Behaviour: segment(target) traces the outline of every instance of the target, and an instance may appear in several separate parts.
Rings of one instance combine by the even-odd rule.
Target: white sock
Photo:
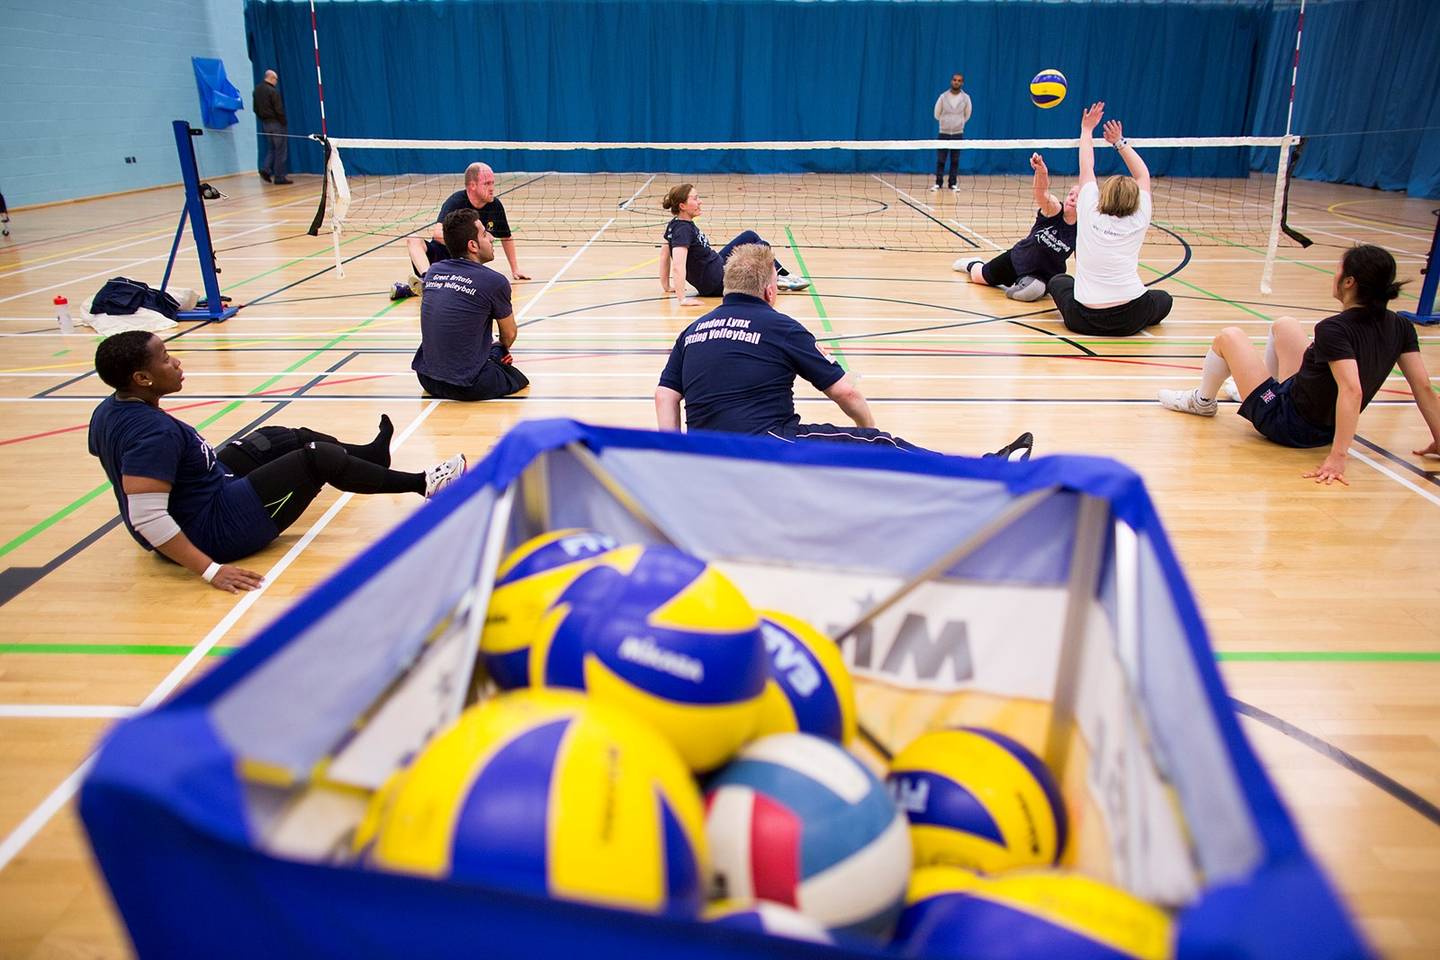
[[[1266,369],[1271,377],[1278,377],[1278,358],[1275,345],[1274,324],[1268,331],[1264,361]]]
[[[1201,382],[1199,389],[1199,396],[1202,401],[1210,402],[1215,400],[1225,380],[1231,374],[1228,365],[1224,359],[1212,349],[1208,349],[1204,361]]]

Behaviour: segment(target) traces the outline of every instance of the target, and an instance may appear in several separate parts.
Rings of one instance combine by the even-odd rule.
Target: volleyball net
[[[330,231],[342,276],[341,244],[346,235],[428,236],[445,199],[464,188],[464,170],[472,161],[485,161],[496,171],[496,189],[516,239],[564,244],[598,243],[658,245],[670,216],[661,201],[676,184],[692,183],[703,199],[702,228],[719,243],[748,228],[776,242],[791,240],[805,247],[992,255],[1024,237],[1035,219],[1030,156],[1039,153],[1050,168],[1049,191],[1061,199],[1075,182],[1077,140],[974,140],[661,143],[655,142],[541,142],[320,138],[326,150],[326,176],[311,232]],[[1309,244],[1284,223],[1294,137],[1131,138],[1152,172],[1153,215],[1147,243],[1183,246],[1233,246],[1265,253],[1261,286],[1266,292],[1279,246]],[[1097,176],[1125,172],[1118,154],[1097,140]]]

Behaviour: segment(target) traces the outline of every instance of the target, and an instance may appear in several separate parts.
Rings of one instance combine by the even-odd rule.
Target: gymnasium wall
[[[240,123],[223,131],[208,130],[195,142],[202,176],[209,177],[255,169],[255,122],[250,112],[251,70],[246,53],[241,0],[0,0],[0,42],[5,69],[5,93],[0,98],[0,189],[11,207],[134,189],[180,181],[170,121],[184,118],[200,126],[199,100],[190,59],[192,55],[222,58],[231,81],[241,89],[246,109],[240,113]]]
[[[1293,129],[1309,136],[1295,169],[1297,177],[1408,192],[1412,196],[1440,198],[1440,78],[1440,0],[1309,0],[1306,7]],[[1274,5],[1260,48],[1255,100],[1257,109],[1253,131],[1258,135],[1278,134],[1284,130],[1299,5],[1292,0]]]
[[[1249,128],[1252,64],[1265,27],[1265,5],[1244,0],[1126,3],[948,2],[697,0],[435,0],[419,4],[362,0],[318,4],[329,132],[336,136],[543,140],[915,139],[934,136],[933,104],[955,70],[964,71],[975,111],[966,135],[973,138],[1074,137],[1081,102],[1102,96],[1132,135],[1240,135]],[[245,8],[252,58],[302,79],[313,59],[308,4],[299,0],[248,0]],[[778,161],[780,169],[906,169],[934,164],[928,152],[890,157],[833,153]],[[1040,111],[1028,101],[1028,80],[1039,68],[1063,68],[1071,82],[1070,98],[1060,110]],[[456,156],[369,156],[369,172],[440,172],[455,164]],[[292,128],[320,129],[312,77],[306,93],[292,97]],[[576,153],[550,158],[549,169],[595,170],[594,154]],[[773,163],[775,158],[710,156],[689,169],[716,169],[715,162]],[[634,155],[603,159],[653,171],[657,159]],[[1058,173],[1074,167],[1074,155],[1051,158]],[[533,169],[502,157],[488,158],[504,169]],[[1009,156],[1007,169],[1029,171],[1023,157]],[[976,154],[966,154],[974,170],[990,170]],[[1214,156],[1185,158],[1187,163],[1220,164]],[[311,150],[308,169],[318,172],[321,154]]]

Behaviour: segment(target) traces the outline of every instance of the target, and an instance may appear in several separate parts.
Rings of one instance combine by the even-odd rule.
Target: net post
[[[238,307],[227,307],[222,297],[216,275],[215,259],[204,202],[201,196],[198,170],[192,138],[203,133],[200,129],[191,127],[187,121],[177,120],[172,123],[184,188],[185,204],[177,237],[188,217],[199,263],[206,300],[206,308],[179,311],[177,319],[197,319],[213,321],[223,321],[238,312]],[[178,242],[173,248],[164,275],[168,281],[178,250]]]
[[[1435,313],[1435,299],[1440,280],[1440,209],[1433,211],[1437,216],[1436,227],[1422,272],[1424,278],[1417,306],[1414,311],[1399,311],[1399,314],[1415,323],[1425,325],[1440,324],[1440,316]]]
[[[1287,135],[1279,148],[1271,221],[1265,259],[1260,284],[1261,294],[1269,295],[1272,291],[1272,280],[1288,187],[1289,157],[1292,146],[1296,138]]]

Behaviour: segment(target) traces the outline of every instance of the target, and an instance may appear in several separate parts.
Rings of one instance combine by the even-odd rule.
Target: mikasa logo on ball
[[[892,797],[898,806],[907,813],[924,814],[928,806],[930,784],[923,780],[914,780],[897,776],[888,783]]]
[[[704,681],[704,666],[699,660],[674,651],[662,649],[649,638],[628,636],[621,642],[617,655],[622,659],[663,672],[684,680],[700,683]]]

